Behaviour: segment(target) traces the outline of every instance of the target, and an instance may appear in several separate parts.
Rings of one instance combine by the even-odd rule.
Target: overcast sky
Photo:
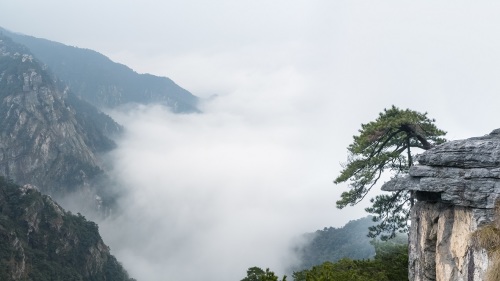
[[[12,1],[0,0],[0,26],[18,32],[97,51],[140,72],[169,77],[182,87],[203,98],[216,94],[220,97],[203,105],[204,114],[177,116],[160,107],[141,107],[129,112],[113,112],[113,116],[127,127],[127,136],[119,142],[119,147],[111,156],[115,161],[114,173],[132,194],[123,201],[136,209],[102,228],[106,241],[133,275],[141,280],[163,280],[164,275],[176,280],[199,280],[200,274],[211,280],[239,280],[244,276],[246,268],[256,265],[282,271],[292,257],[286,252],[290,242],[296,235],[328,226],[340,226],[350,220],[364,216],[362,208],[336,209],[334,203],[346,186],[335,186],[332,182],[346,158],[346,148],[361,125],[375,119],[380,111],[392,105],[428,112],[439,127],[447,131],[449,140],[486,134],[498,127],[500,78],[500,1],[330,1],[268,0],[156,1],[78,0]],[[111,231],[118,226],[131,230],[129,236]],[[145,244],[129,242],[142,236]],[[159,249],[165,254],[157,257],[151,253]]]

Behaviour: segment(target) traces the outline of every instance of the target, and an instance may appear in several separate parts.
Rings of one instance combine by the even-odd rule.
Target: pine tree
[[[252,267],[247,270],[247,276],[240,281],[287,281],[286,280],[286,276],[285,276],[280,280],[279,280],[278,276],[274,275],[276,274],[268,268],[267,267],[265,271],[259,267]]]
[[[343,208],[348,205],[352,206],[362,201],[378,182],[386,171],[391,173],[394,178],[406,174],[414,162],[412,149],[426,150],[446,141],[443,137],[446,133],[435,126],[435,120],[427,118],[427,113],[421,113],[409,109],[403,110],[393,106],[389,109],[384,109],[376,120],[362,125],[358,135],[353,137],[354,141],[348,147],[349,155],[347,163],[343,164],[343,170],[333,183],[338,184],[348,181],[350,190],[342,193],[341,199],[336,202],[338,208]],[[366,208],[367,212],[374,214],[374,220],[380,224],[370,227],[369,236],[375,237],[380,235],[382,239],[387,239],[395,236],[397,232],[405,232],[409,216],[409,209],[413,203],[413,195],[407,191],[400,191],[389,194],[379,195],[371,199],[372,207]]]

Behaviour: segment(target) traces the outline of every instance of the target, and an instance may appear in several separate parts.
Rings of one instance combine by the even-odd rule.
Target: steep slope
[[[26,48],[13,42],[10,38],[0,35],[0,174],[9,178],[20,184],[34,184],[44,192],[55,195],[62,195],[77,189],[88,188],[90,181],[102,173],[102,165],[97,153],[111,149],[114,145],[110,135],[120,133],[120,126],[107,116],[99,112],[90,105],[74,96],[55,82],[54,78],[41,65]]]
[[[156,76],[148,74],[139,74],[124,65],[116,63],[99,53],[91,50],[78,48],[47,40],[24,35],[16,34],[0,28],[0,32],[4,33],[15,41],[28,47],[33,54],[50,68],[58,78],[70,87],[73,92],[98,108],[110,108],[127,103],[162,103],[172,108],[174,112],[198,112],[196,106],[198,101],[197,97],[177,85],[170,78]]]
[[[104,281],[133,281],[114,257],[110,254],[109,249],[103,242],[98,232],[97,224],[86,220],[81,214],[76,215],[66,212],[48,196],[43,195],[30,185],[20,187],[0,177],[0,280],[8,281],[12,280],[63,281],[81,280]]]
[[[367,217],[351,221],[341,228],[335,228],[331,227],[311,233],[305,235],[311,241],[302,248],[297,250],[301,264],[297,269],[305,269],[328,261],[333,262],[337,261],[343,258],[358,259],[367,259],[372,258],[375,254],[374,246],[370,244],[371,238],[367,238],[368,228],[374,224],[371,217]]]

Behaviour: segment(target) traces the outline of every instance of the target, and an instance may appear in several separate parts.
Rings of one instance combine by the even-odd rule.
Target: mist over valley
[[[500,54],[497,33],[499,5],[492,0],[477,4],[423,1],[418,3],[327,1],[260,1],[162,2],[147,0],[140,3],[53,0],[47,2],[3,3],[0,12],[0,236],[0,276],[9,280],[106,280],[250,281],[267,274],[268,280],[306,281],[323,272],[345,273],[346,268],[354,270],[360,280],[400,280],[402,274],[391,267],[407,266],[406,233],[388,244],[366,237],[369,227],[374,225],[365,208],[372,206],[370,199],[383,194],[379,187],[395,174],[385,171],[368,195],[353,207],[337,208],[342,193],[352,189],[354,180],[333,183],[344,169],[361,157],[352,146],[372,121],[381,121],[387,112],[424,112],[446,135],[447,141],[485,135],[497,128]],[[398,164],[405,175],[412,163],[403,156]],[[379,138],[389,131],[376,131],[372,136]]]

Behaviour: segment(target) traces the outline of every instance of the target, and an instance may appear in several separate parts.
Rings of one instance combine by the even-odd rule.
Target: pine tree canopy
[[[278,276],[276,276],[274,272],[269,270],[267,267],[265,271],[259,267],[253,267],[249,268],[247,271],[247,277],[243,278],[241,281],[286,281],[286,276],[285,276],[280,280],[279,280]]]
[[[338,184],[348,181],[350,191],[342,192],[341,199],[336,202],[338,208],[355,205],[364,199],[371,189],[375,186],[386,171],[394,177],[400,176],[408,172],[409,167],[413,165],[413,158],[412,149],[426,150],[446,141],[443,137],[446,132],[437,128],[434,124],[436,120],[427,118],[427,113],[422,113],[408,109],[403,110],[394,106],[381,112],[376,120],[362,125],[358,135],[353,137],[353,143],[348,146],[349,155],[346,163],[342,165],[343,170],[333,183]],[[375,215],[374,220],[381,223],[370,228],[369,236],[374,237],[382,234],[382,239],[392,237],[399,231],[404,231],[409,214],[409,209],[413,199],[410,193],[399,191],[391,194],[379,195],[372,199],[373,206],[365,210]]]

